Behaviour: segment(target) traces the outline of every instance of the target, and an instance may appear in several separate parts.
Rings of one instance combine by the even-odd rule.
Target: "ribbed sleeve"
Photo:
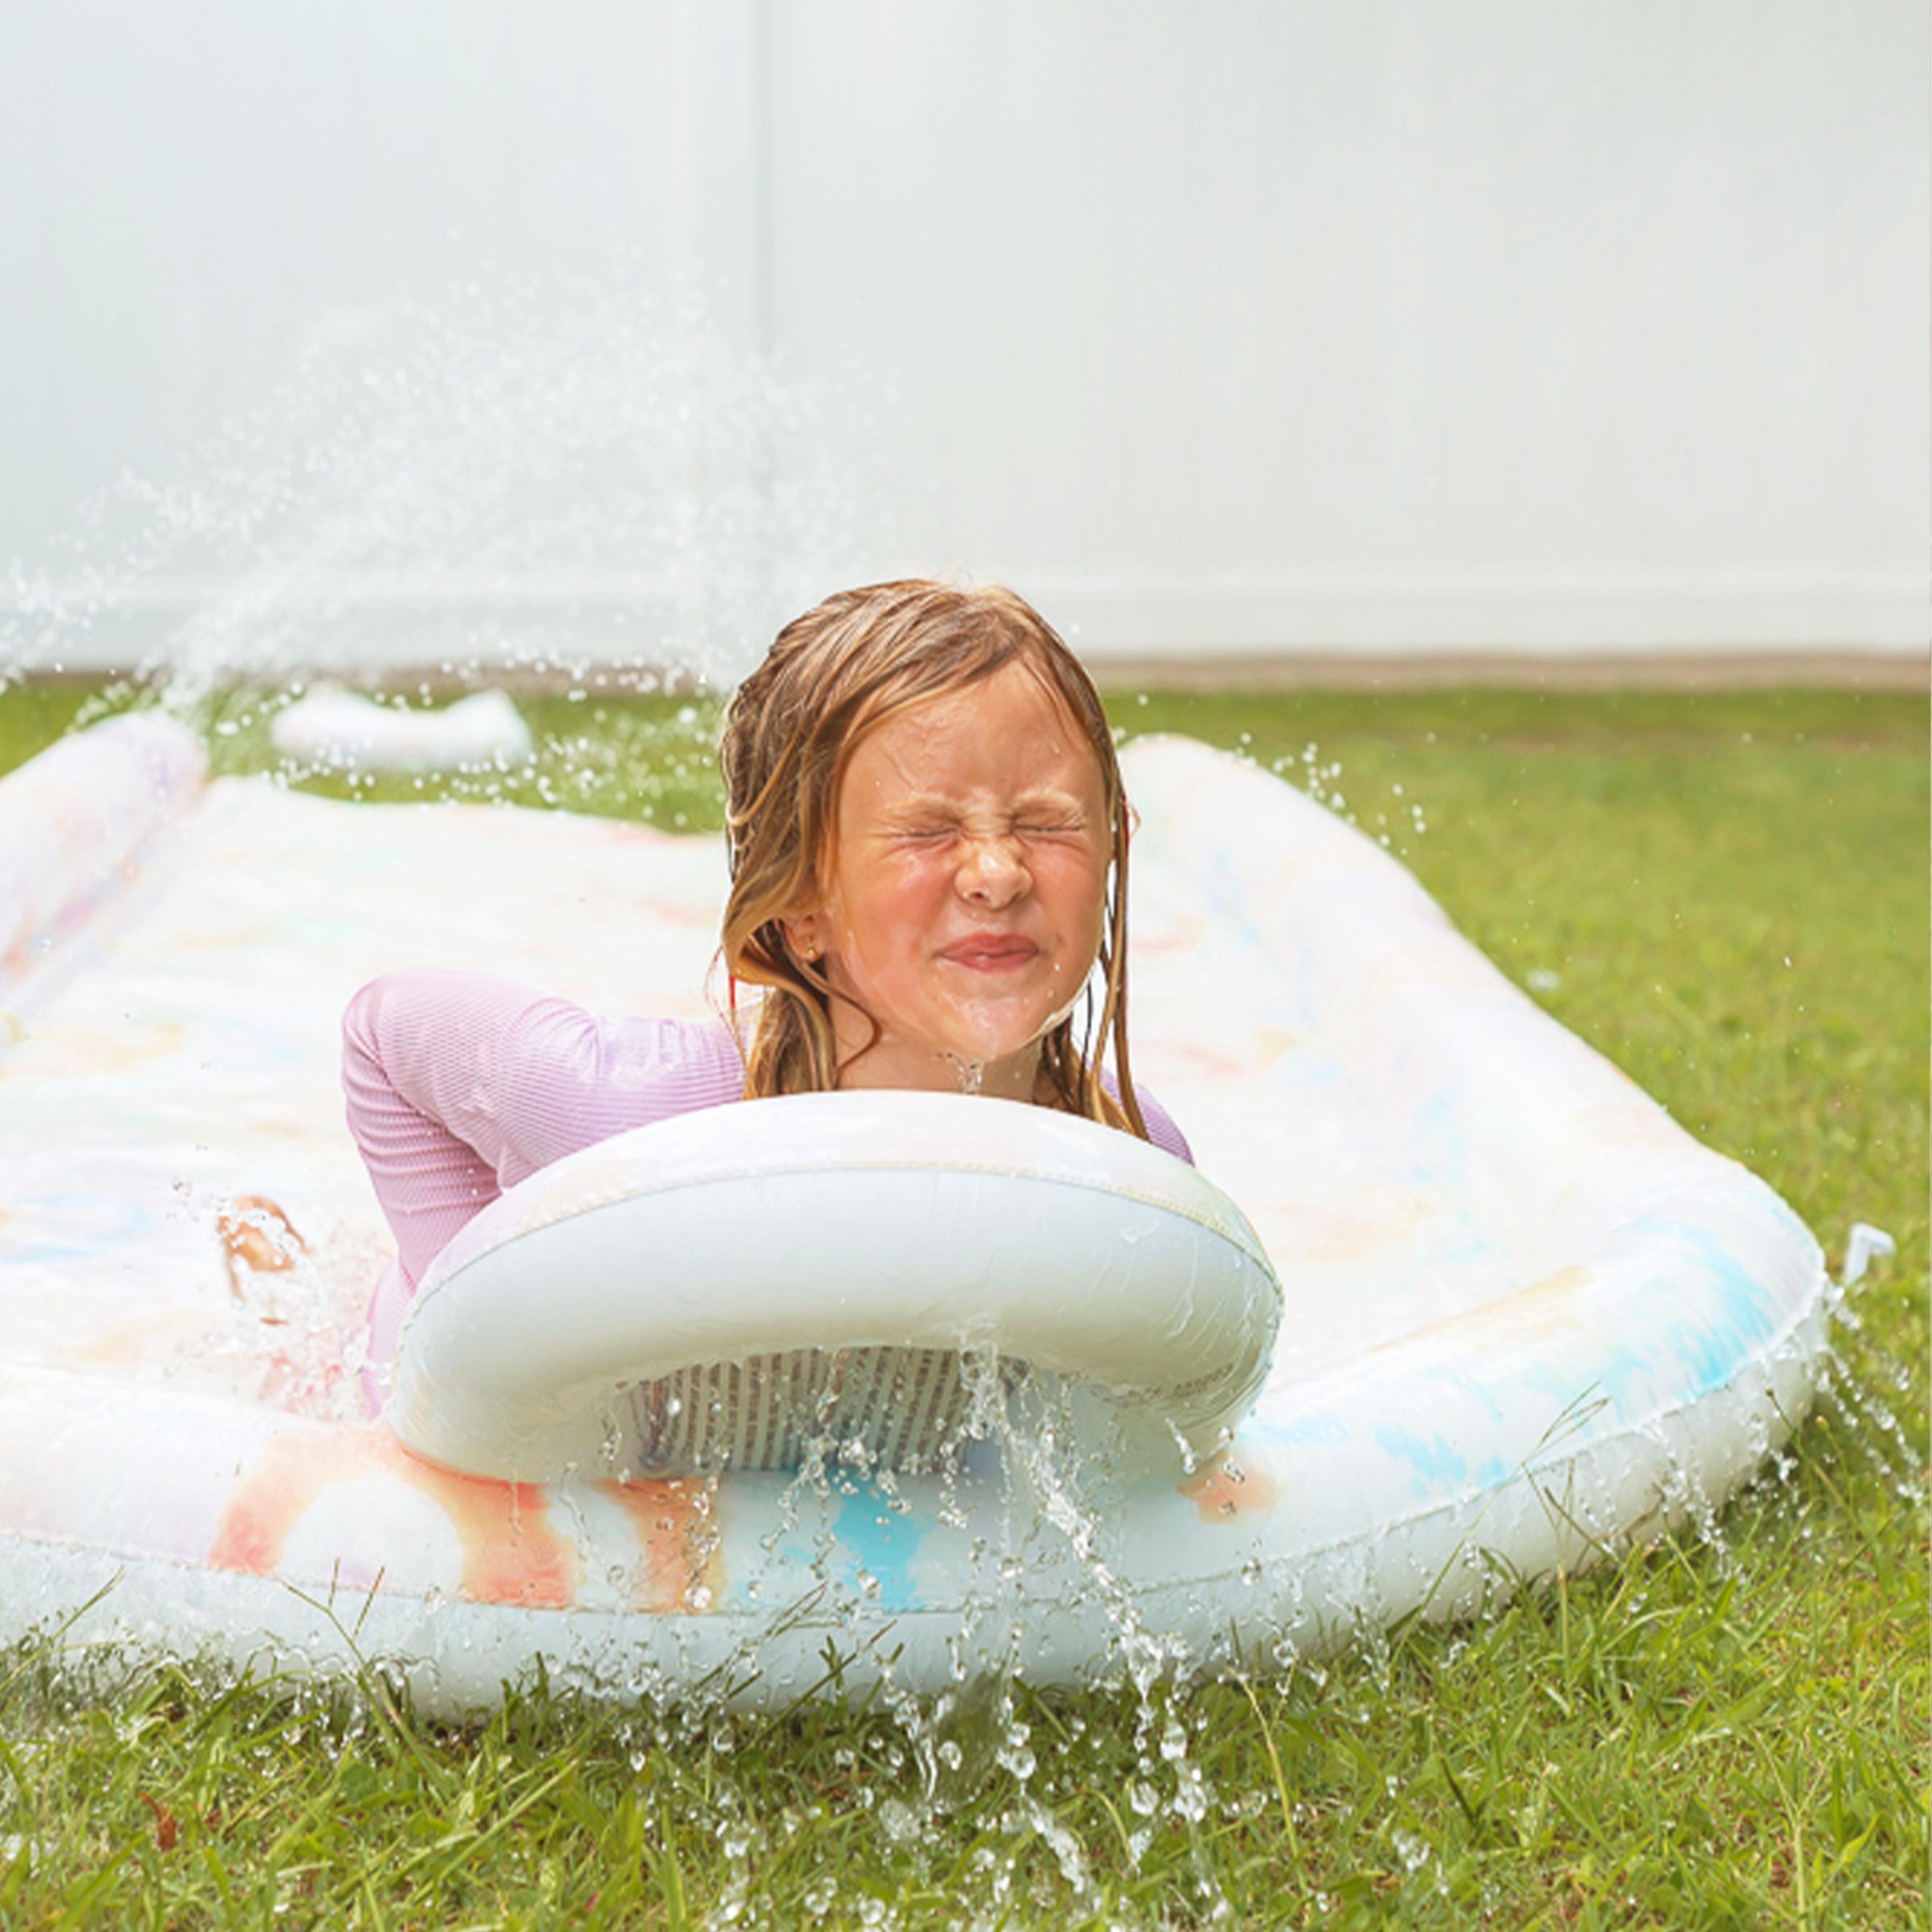
[[[470,1217],[506,1188],[555,1160],[625,1130],[741,1097],[743,1069],[724,1024],[631,1019],[608,1024],[568,1001],[509,980],[477,974],[425,969],[386,976],[362,988],[344,1015],[344,1079],[348,1122],[394,1238],[405,1282],[412,1288],[430,1260]]]

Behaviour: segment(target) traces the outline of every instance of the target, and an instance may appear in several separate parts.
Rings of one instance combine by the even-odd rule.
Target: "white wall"
[[[747,369],[768,352],[800,407],[772,402],[727,452],[698,448],[676,418],[721,394],[715,366],[624,433],[680,454],[650,484],[671,508],[563,572],[580,609],[631,610],[634,629],[736,630],[818,587],[892,568],[962,568],[1017,582],[1099,657],[1111,650],[1924,644],[1932,477],[1927,0],[821,0],[295,1],[16,4],[0,76],[0,224],[11,259],[0,320],[0,559],[17,557],[16,604],[62,580],[77,500],[128,469],[167,478],[222,422],[284,393],[303,354],[374,330],[391,357],[406,301],[436,318],[416,369],[476,355],[460,318],[604,296]],[[528,554],[465,578],[464,536],[414,556],[323,546],[331,568],[408,608],[550,596],[558,572]],[[148,622],[235,564],[148,542]],[[707,538],[692,534],[727,480],[766,506]],[[248,485],[232,448],[223,472],[230,517]],[[112,572],[122,526],[82,560]],[[480,358],[484,388],[527,376]]]

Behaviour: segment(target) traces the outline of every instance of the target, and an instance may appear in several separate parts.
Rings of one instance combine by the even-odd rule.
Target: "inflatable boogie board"
[[[1826,1282],[1816,1244],[1768,1187],[1694,1140],[1469,947],[1398,862],[1282,782],[1187,741],[1144,740],[1124,754],[1138,812],[1131,927],[1136,1070],[1189,1134],[1199,1172],[1106,1130],[969,1096],[892,1096],[878,1119],[813,1096],[794,1160],[779,1119],[749,1168],[716,1139],[595,1148],[514,1190],[457,1240],[418,1298],[386,1418],[362,1411],[362,1316],[386,1234],[340,1117],[337,1024],[348,996],[376,972],[416,964],[500,970],[607,1010],[700,1018],[724,883],[720,845],[608,821],[481,807],[348,806],[202,774],[195,746],[165,722],[133,716],[69,738],[0,785],[0,1636],[79,1616],[75,1636],[329,1667],[392,1659],[434,1707],[475,1708],[530,1668],[613,1693],[716,1685],[775,1705],[837,1677],[932,1689],[982,1666],[1052,1682],[1302,1653],[1412,1613],[1466,1614],[1504,1577],[1532,1577],[1723,1500],[1806,1412],[1824,1342]],[[746,1388],[812,1350],[843,1406],[773,1449]],[[710,1460],[673,1412],[693,1401],[723,1416]],[[656,1260],[664,1300],[641,1319],[635,1270]]]

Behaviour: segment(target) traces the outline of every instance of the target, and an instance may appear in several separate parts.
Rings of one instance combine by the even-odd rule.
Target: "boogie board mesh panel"
[[[630,1430],[640,1470],[655,1474],[799,1467],[816,1453],[832,1460],[857,1444],[865,1460],[878,1466],[910,1472],[932,1468],[957,1447],[970,1404],[961,1356],[955,1352],[897,1347],[856,1347],[753,1355],[735,1362],[694,1365],[629,1391]]]

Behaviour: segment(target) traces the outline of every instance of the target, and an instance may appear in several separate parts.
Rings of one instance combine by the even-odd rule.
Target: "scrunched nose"
[[[984,836],[969,841],[962,855],[957,878],[958,889],[964,897],[995,909],[1012,904],[1030,889],[1030,874],[1018,841],[1009,836]]]

